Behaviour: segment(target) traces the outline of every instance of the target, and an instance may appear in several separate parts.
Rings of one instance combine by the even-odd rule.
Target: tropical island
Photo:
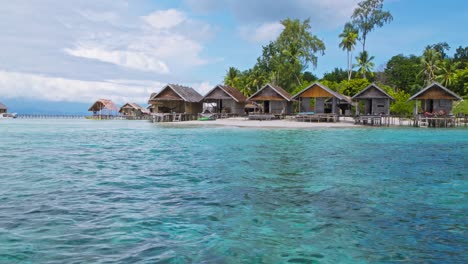
[[[156,122],[200,120],[204,121],[230,117],[246,116],[250,120],[266,120],[286,118],[300,121],[319,122],[338,122],[340,117],[354,117],[354,123],[363,124],[393,125],[397,124],[414,125],[444,126],[466,125],[466,116],[468,112],[468,93],[468,47],[458,47],[453,55],[449,54],[451,47],[445,42],[427,45],[420,55],[395,55],[380,69],[375,69],[374,58],[367,50],[366,43],[367,36],[394,19],[392,14],[383,9],[383,0],[367,0],[360,3],[344,26],[342,33],[338,36],[341,40],[339,46],[347,55],[347,69],[336,68],[319,78],[313,74],[310,68],[315,68],[326,51],[325,43],[317,36],[313,34],[310,20],[288,19],[280,21],[284,28],[276,40],[263,47],[261,54],[252,68],[243,71],[231,66],[227,71],[222,85],[217,85],[205,95],[201,95],[192,88],[176,84],[169,84],[149,97],[149,106],[144,108],[134,103],[127,103],[120,111],[116,107],[102,108],[91,107],[90,111],[102,118],[102,110],[118,112],[131,119],[146,118]],[[216,122],[225,125],[230,122]],[[238,118],[234,124],[239,125]]]

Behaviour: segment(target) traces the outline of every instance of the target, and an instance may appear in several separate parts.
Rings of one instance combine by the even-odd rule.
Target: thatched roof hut
[[[5,105],[0,102],[0,113],[7,113],[8,109],[6,105]]]
[[[92,111],[94,115],[111,115],[115,112],[116,113],[119,109],[115,103],[111,100],[107,99],[98,99],[88,110],[88,111]]]
[[[202,102],[203,96],[202,96],[192,88],[184,86],[173,84],[168,84],[158,93],[153,93],[149,100],[149,104],[156,105],[158,110],[156,112],[169,113],[173,112],[178,113],[196,114],[202,112]]]
[[[376,85],[377,84],[372,83],[364,89],[352,97],[352,100],[364,102],[364,113],[362,114],[369,115],[378,115],[382,114],[389,115],[390,113],[390,101],[395,99],[391,96],[381,88]],[[360,110],[359,107],[356,107],[356,115],[360,114]]]
[[[298,93],[293,98],[300,101],[300,112],[308,112],[312,111],[316,113],[323,113],[328,112],[336,114],[340,114],[339,111],[341,109],[344,111],[349,109],[351,105],[351,99],[339,93],[334,91],[318,82],[315,82]],[[316,100],[313,108],[310,107],[312,98]],[[331,109],[327,109],[327,105],[331,105]]]
[[[423,89],[408,99],[410,100],[421,101],[421,109],[423,113],[434,113],[439,115],[443,115],[451,113],[453,105],[453,101],[458,101],[462,100],[462,98],[447,88],[436,82],[434,82]],[[418,111],[417,106],[418,105],[416,102],[415,109],[415,115]]]
[[[276,114],[292,114],[292,102],[294,101],[291,95],[283,89],[281,87],[270,84],[266,84],[266,85],[251,96],[246,100],[256,102],[262,104],[265,113]]]
[[[220,113],[232,113],[240,115],[244,114],[244,108],[247,98],[237,89],[233,87],[224,85],[217,85],[211,90],[203,97],[203,102],[208,103],[216,103],[215,112]]]
[[[138,117],[142,116],[147,115],[149,114],[149,110],[145,108],[144,108],[139,105],[135,103],[126,103],[120,108],[119,113],[123,114],[125,116],[129,116]]]

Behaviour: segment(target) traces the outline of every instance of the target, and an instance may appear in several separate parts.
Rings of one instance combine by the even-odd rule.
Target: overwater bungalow
[[[383,115],[390,115],[390,102],[395,99],[387,93],[382,89],[373,83],[352,97],[352,101],[357,101],[358,103],[363,102],[364,104],[364,112],[360,114],[360,110],[359,103],[356,107],[356,115],[366,115],[370,116]]]
[[[436,82],[434,82],[423,89],[408,99],[416,101],[414,110],[414,114],[417,115],[419,111],[418,110],[418,101],[422,102],[421,103],[420,108],[421,114],[442,116],[451,114],[453,106],[453,101],[458,101],[462,100],[462,98],[447,88]]]
[[[6,105],[5,105],[0,102],[0,114],[2,114],[7,113],[8,109]]]
[[[352,102],[351,99],[339,93],[334,91],[327,87],[317,82],[316,82],[301,91],[292,98],[300,101],[299,112],[306,113],[311,113],[318,114],[329,113],[339,115],[343,115],[348,112],[346,110],[350,111]]]
[[[128,118],[133,118],[138,119],[143,117],[149,115],[149,110],[145,108],[144,108],[139,105],[135,103],[126,103],[120,108],[119,113]]]
[[[202,96],[192,88],[184,86],[173,84],[168,84],[158,93],[154,93],[149,100],[149,104],[153,105],[154,109],[156,113],[173,113],[196,114],[202,112],[203,105],[202,102],[203,96]]]
[[[116,115],[119,110],[119,109],[114,102],[108,99],[98,99],[88,110],[88,111],[92,111],[94,117],[105,118],[109,118]]]
[[[224,85],[217,85],[211,90],[203,97],[203,102],[214,105],[211,112],[218,114],[225,114],[242,115],[245,113],[244,109],[247,98],[236,88]]]
[[[263,112],[268,114],[279,115],[285,115],[292,114],[293,110],[292,102],[294,101],[291,95],[283,89],[281,87],[270,84],[267,84],[247,99],[249,101],[255,102],[263,108]]]

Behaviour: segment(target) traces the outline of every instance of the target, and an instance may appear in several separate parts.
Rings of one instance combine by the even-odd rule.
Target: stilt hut
[[[294,101],[291,95],[283,89],[281,87],[270,84],[267,84],[247,99],[248,101],[252,101],[262,106],[264,113],[275,114],[280,114],[285,115],[292,114],[293,110],[292,103]]]
[[[364,102],[364,113],[360,113],[359,105],[356,106],[356,116],[361,114],[366,115],[390,115],[390,102],[395,99],[392,97],[382,89],[373,83],[352,97],[352,101]]]
[[[223,85],[216,85],[212,90],[207,93],[203,99],[204,103],[214,104],[213,112],[219,114],[223,113],[227,114],[242,115],[245,113],[244,109],[247,98],[237,89],[229,86]]]
[[[111,117],[116,115],[119,110],[119,109],[111,100],[105,99],[99,99],[87,110],[93,112],[93,116],[101,118],[111,118]]]
[[[149,104],[153,105],[157,113],[172,113],[197,114],[202,112],[203,104],[202,102],[203,96],[202,96],[192,88],[184,86],[173,84],[167,84],[159,93],[155,93],[150,97]]]
[[[145,116],[149,115],[149,110],[146,109],[135,103],[127,103],[121,107],[119,111],[119,113],[126,117],[135,118],[141,118]]]
[[[5,105],[0,102],[0,114],[7,113],[8,109],[6,105]]]
[[[430,115],[435,115],[442,116],[446,115],[451,114],[453,106],[453,101],[457,101],[462,100],[462,98],[450,90],[438,83],[434,82],[417,93],[408,100],[412,100],[416,101],[414,110],[414,114],[417,115],[419,111],[418,110],[418,105],[417,100],[421,101],[421,114]]]
[[[325,113],[330,113],[338,115],[341,115],[345,113],[345,110],[349,110],[351,105],[351,100],[345,96],[340,94],[321,84],[316,82],[301,91],[292,98],[300,101],[299,112],[313,112],[318,114]]]

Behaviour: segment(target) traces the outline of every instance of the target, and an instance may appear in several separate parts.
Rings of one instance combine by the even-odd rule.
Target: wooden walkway
[[[103,116],[81,115],[68,115],[46,114],[19,114],[15,117],[21,119],[83,119],[104,120],[150,120],[150,116],[138,116],[140,117],[134,116],[109,116],[101,115]]]
[[[196,114],[173,113],[158,113],[156,114],[152,114],[149,120],[152,122],[176,122],[187,121],[196,120],[199,116]]]
[[[304,115],[299,115],[295,116],[295,120],[299,122],[339,122],[339,115],[335,114],[302,114]]]

